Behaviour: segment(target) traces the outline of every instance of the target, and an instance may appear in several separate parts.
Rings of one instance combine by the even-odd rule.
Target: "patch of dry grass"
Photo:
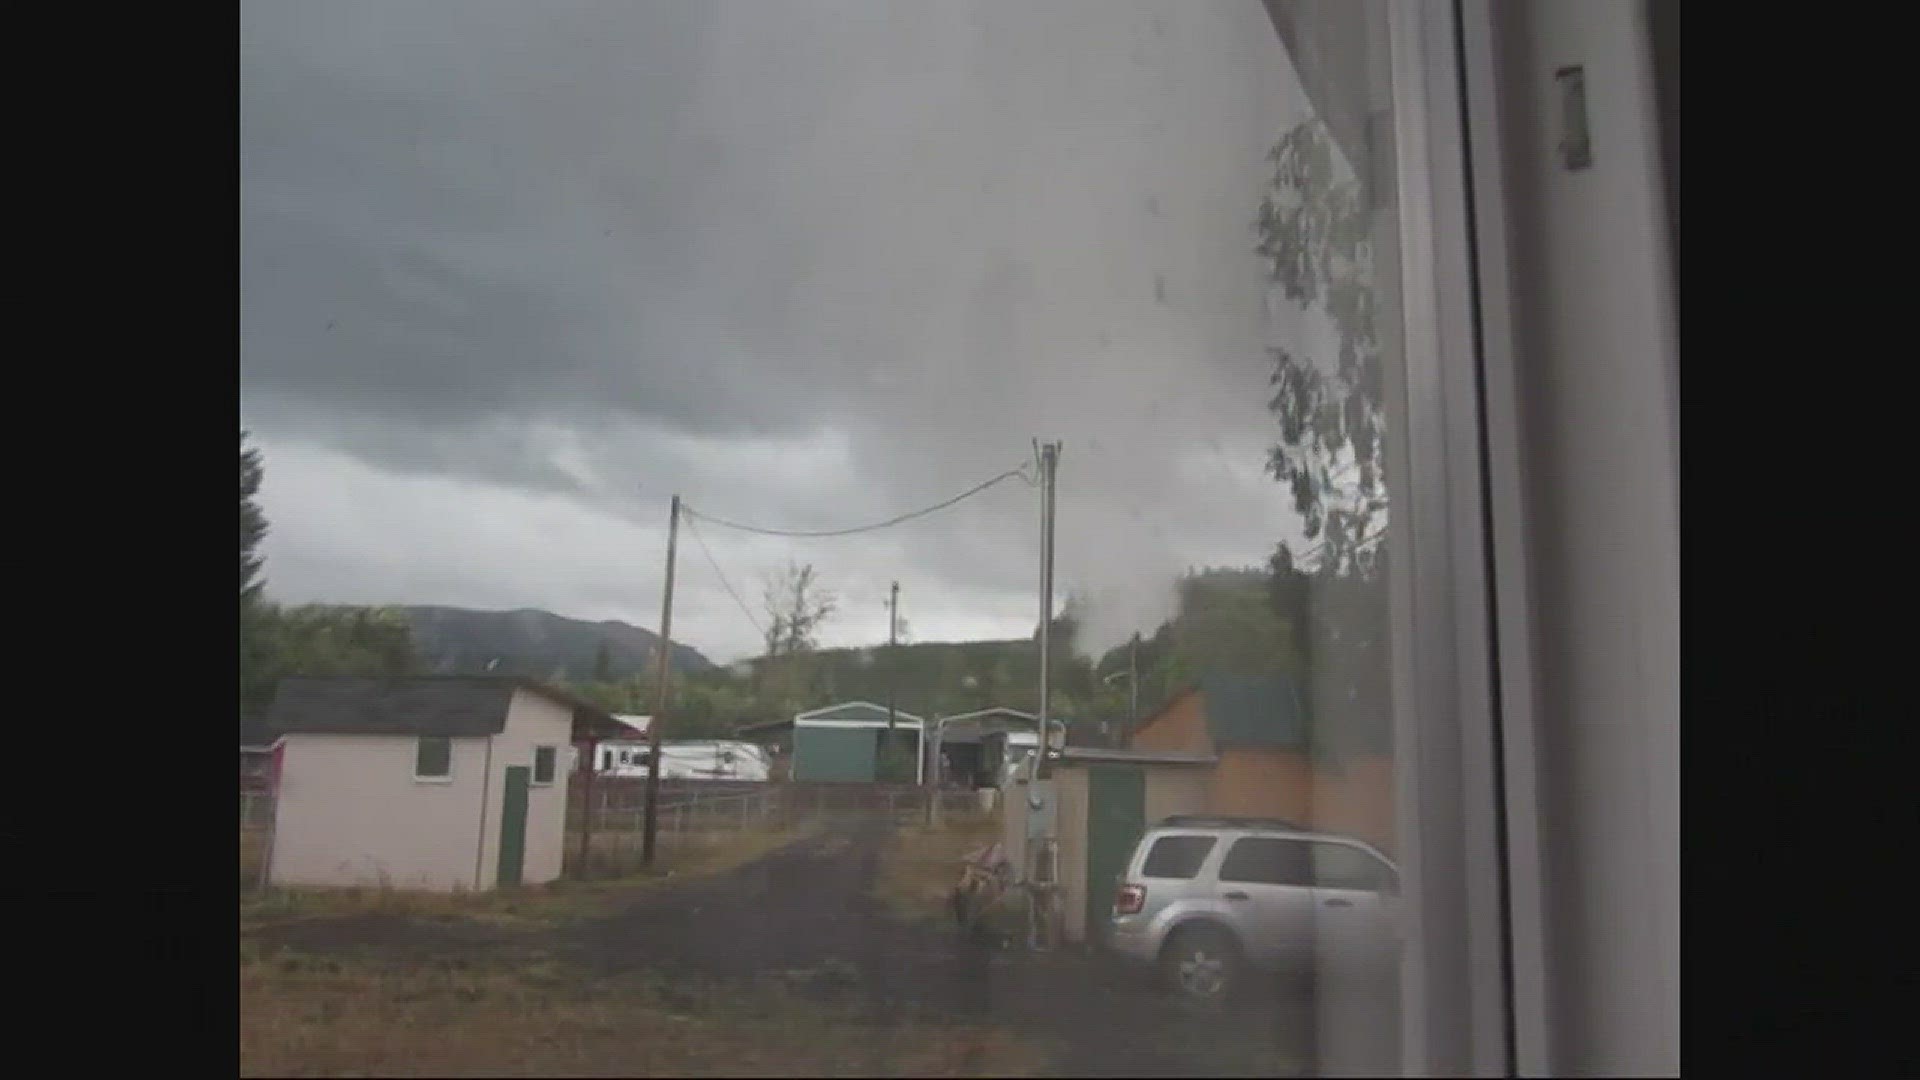
[[[880,1025],[776,991],[691,993],[643,984],[590,984],[553,961],[539,958],[513,966],[375,963],[244,951],[240,966],[240,1073],[244,1076],[647,1076],[847,1076],[860,1075],[991,1076],[1031,1075],[1045,1065],[1041,1052],[997,1029],[917,1021]]]
[[[627,890],[673,880],[685,880],[723,872],[818,832],[817,821],[803,820],[782,825],[714,833],[661,843],[653,869],[639,870],[637,847],[631,859],[595,860],[600,875],[588,880],[569,878],[546,884],[481,892],[467,891],[438,892],[379,887],[271,889],[242,895],[240,902],[241,932],[272,924],[360,915],[383,915],[440,918],[455,917],[512,928],[538,929],[564,919],[603,913]],[[242,882],[247,871],[243,836]]]
[[[266,833],[264,829],[254,828],[241,828],[239,836],[240,847],[239,860],[239,871],[240,888],[243,893],[258,887],[266,851]]]
[[[897,917],[913,920],[949,917],[948,898],[960,877],[964,858],[974,850],[999,840],[1002,832],[999,813],[944,814],[939,825],[932,828],[918,822],[897,828],[884,850],[875,880],[875,896]]]

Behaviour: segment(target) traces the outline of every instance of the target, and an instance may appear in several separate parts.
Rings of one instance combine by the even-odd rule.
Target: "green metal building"
[[[895,709],[892,728],[890,732],[887,707],[857,700],[797,714],[793,721],[792,779],[799,781],[881,782],[922,782],[926,757],[923,751],[924,721],[920,717]]]

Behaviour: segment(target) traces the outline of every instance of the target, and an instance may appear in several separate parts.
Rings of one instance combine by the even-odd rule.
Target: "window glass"
[[[556,748],[548,746],[536,747],[534,758],[532,782],[538,784],[546,784],[554,781],[556,768]]]
[[[1340,1043],[1312,1000],[1270,1002],[1285,1020],[1198,1034],[1154,988],[1113,989],[1096,963],[1113,882],[1139,854],[1149,910],[1222,858],[1227,881],[1310,884],[1308,850],[1267,826],[1138,841],[1176,812],[1280,820],[1398,852],[1392,687],[1441,684],[1389,677],[1387,543],[1400,544],[1413,473],[1404,434],[1471,423],[1465,411],[1408,423],[1406,366],[1400,285],[1430,272],[1402,257],[1437,248],[1400,214],[1397,85],[1449,93],[1452,79],[1395,78],[1387,35],[1382,0],[927,1],[242,0],[238,124],[243,593],[247,701],[270,702],[276,673],[424,677],[403,696],[412,716],[468,713],[507,679],[543,682],[582,711],[625,717],[591,797],[526,823],[523,881],[583,878],[609,890],[613,949],[552,942],[633,988],[713,984],[712,1038],[675,1039],[661,995],[615,993],[566,968],[555,1005],[626,1025],[554,1048],[509,1024],[423,1039],[445,1003],[433,997],[352,1045],[360,1013],[292,1049],[272,1036],[312,1004],[275,986],[245,1005],[242,1072],[633,1072],[633,1041],[657,1048],[650,1072],[706,1073],[766,1063],[809,1074],[1029,1075],[1363,1073],[1394,1067],[1397,989],[1338,998]],[[488,890],[515,868],[485,861],[513,820],[474,757],[470,817],[349,830],[288,819],[271,858],[292,867]],[[754,1040],[824,1022],[801,1012],[755,1027],[760,972],[840,983],[861,1023],[768,1047]],[[729,738],[786,740],[782,784],[710,777]],[[973,856],[1005,893],[981,892],[980,935],[959,935],[950,901]],[[674,782],[647,818],[642,709],[672,758],[653,761]],[[903,1027],[886,999],[911,990],[939,1028]],[[423,781],[451,774],[445,739],[417,751]],[[1053,812],[1022,823],[1029,781],[1054,785]],[[627,888],[699,871],[712,890]],[[1014,1050],[974,1060],[947,1049],[1002,1043]],[[951,1008],[956,986],[979,987],[978,1011]],[[533,780],[558,782],[544,749]]]
[[[1273,838],[1246,837],[1236,841],[1222,862],[1219,878],[1222,882],[1239,882],[1295,886],[1312,885],[1306,845],[1301,841]]]
[[[1215,838],[1206,836],[1168,836],[1157,839],[1143,864],[1141,876],[1146,878],[1189,879],[1197,874],[1206,857],[1215,845]]]
[[[451,760],[451,738],[442,736],[423,736],[418,739],[416,751],[415,776],[423,778],[441,778],[450,776]]]
[[[1369,853],[1349,845],[1319,842],[1312,845],[1314,885],[1324,888],[1369,891],[1382,891],[1390,884],[1390,869]]]

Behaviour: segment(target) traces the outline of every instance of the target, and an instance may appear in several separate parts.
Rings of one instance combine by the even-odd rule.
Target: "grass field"
[[[240,1072],[242,1076],[1006,1076],[1031,1074],[1044,1064],[1039,1052],[993,1028],[920,1021],[869,1024],[842,1010],[772,990],[701,991],[634,982],[591,984],[552,960],[538,958],[513,964],[443,962],[406,964],[340,960],[289,953],[249,954],[244,945],[240,969]]]
[[[599,913],[608,903],[640,886],[722,872],[815,833],[818,823],[804,820],[793,824],[695,835],[661,846],[651,871],[633,867],[620,873],[605,868],[591,880],[570,879],[517,889],[482,892],[428,892],[375,887],[258,890],[246,887],[257,880],[257,857],[250,868],[248,836],[242,833],[242,892],[240,900],[241,930],[284,920],[370,914],[462,918],[495,924],[535,924]]]
[[[963,859],[971,852],[1000,839],[1001,825],[997,813],[946,814],[937,828],[918,823],[901,827],[888,841],[875,882],[876,895],[895,917],[912,920],[949,917],[948,896],[960,877]]]
[[[616,908],[636,890],[723,872],[816,831],[812,822],[783,828],[746,830],[663,849],[655,872],[487,893],[445,894],[382,889],[268,890],[240,898],[240,1071],[242,1076],[889,1076],[1029,1076],[1045,1065],[1044,1053],[993,1025],[935,1020],[864,1020],[847,1007],[773,986],[704,987],[664,983],[649,973],[599,977],[562,960],[572,927]],[[372,923],[469,941],[452,953],[405,955],[398,949],[325,950],[289,943],[299,930],[338,929],[350,937]]]

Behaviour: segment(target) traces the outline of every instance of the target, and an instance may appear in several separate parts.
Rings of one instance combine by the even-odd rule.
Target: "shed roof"
[[[539,694],[572,710],[575,731],[603,731],[618,727],[607,712],[553,687],[522,676],[459,675],[461,676],[291,676],[280,679],[266,721],[271,733],[480,736],[503,732],[512,695],[517,689]]]
[[[884,725],[888,719],[888,709],[884,706],[862,701],[853,701],[836,704],[797,714],[793,719],[796,724],[826,721],[877,723]],[[918,726],[924,723],[921,717],[896,708],[894,714],[897,723]]]
[[[1033,714],[1001,705],[975,711],[939,717],[934,722],[940,729],[942,741],[949,744],[965,744],[982,742],[989,735],[995,732],[1037,726],[1038,718]],[[1050,722],[1064,728],[1067,722],[1057,717]]]

